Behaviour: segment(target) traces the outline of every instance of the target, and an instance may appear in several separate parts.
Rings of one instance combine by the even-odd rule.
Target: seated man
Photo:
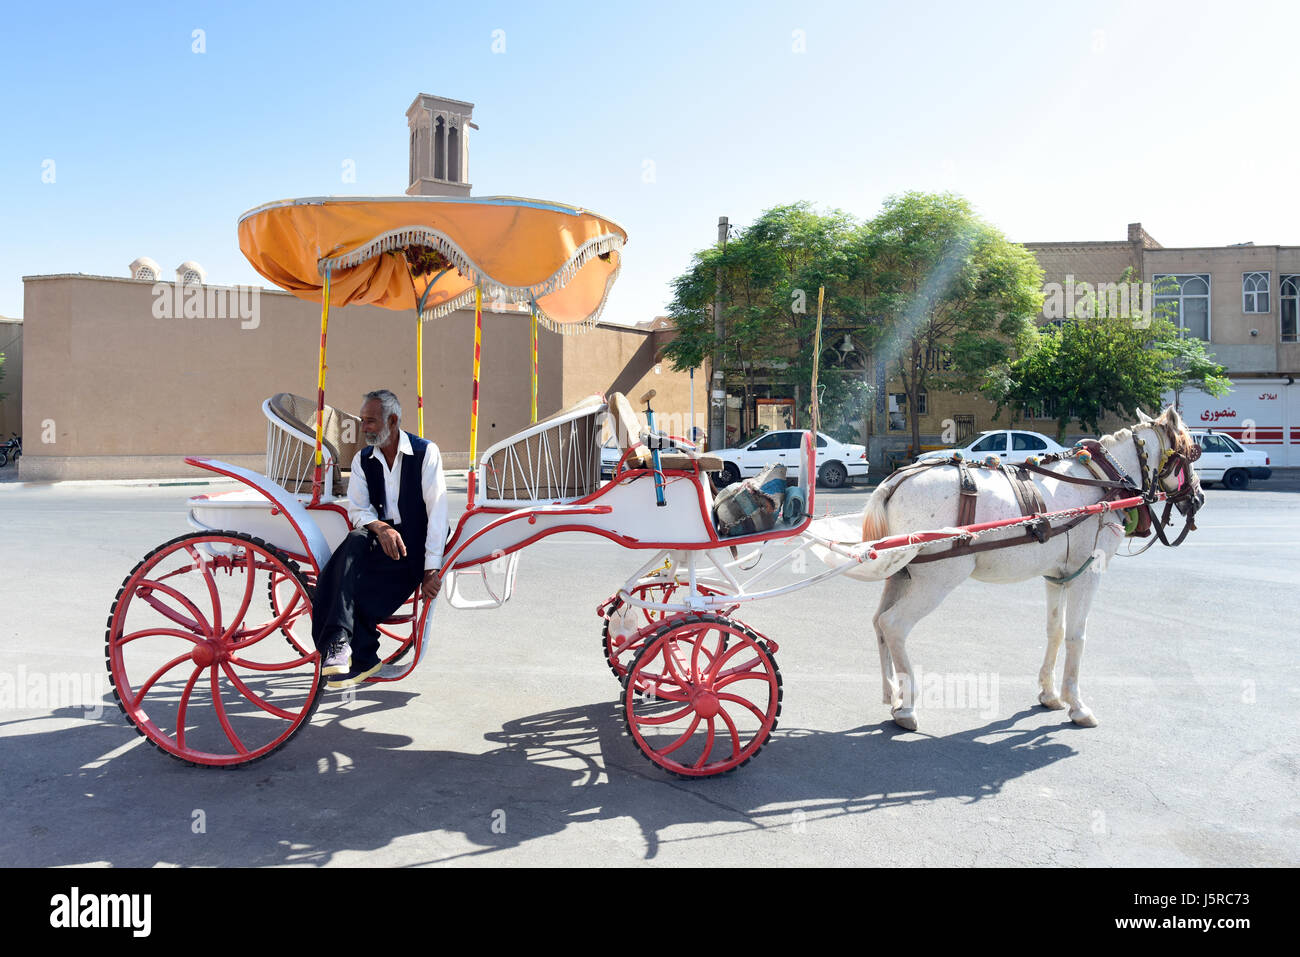
[[[360,411],[361,429],[366,446],[354,457],[348,490],[349,514],[354,529],[332,554],[319,576],[313,610],[313,639],[324,657],[323,675],[332,676],[325,688],[335,690],[359,684],[380,669],[378,624],[396,611],[419,586],[425,599],[432,600],[438,595],[448,516],[445,479],[437,445],[400,430],[401,407],[394,393],[383,389],[367,393]]]

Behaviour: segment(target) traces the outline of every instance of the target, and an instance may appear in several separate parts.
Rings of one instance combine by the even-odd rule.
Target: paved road
[[[1083,730],[1036,706],[1035,676],[1043,650],[1043,586],[966,584],[915,630],[910,646],[922,670],[950,681],[969,676],[977,701],[958,701],[940,681],[922,705],[920,732],[898,730],[880,701],[879,667],[869,623],[881,586],[841,580],[747,608],[744,617],[779,643],[785,696],[779,729],[753,763],[723,778],[689,782],[668,778],[644,761],[624,732],[615,701],[618,689],[600,654],[596,607],[641,561],[603,541],[567,535],[535,545],[524,555],[515,599],[499,611],[466,612],[440,607],[434,653],[409,680],[324,705],[310,727],[266,761],[230,773],[186,767],[148,747],[119,716],[102,672],[105,617],[122,578],[149,548],[184,531],[184,487],[8,484],[0,488],[0,805],[0,865],[520,865],[1300,865],[1295,806],[1300,686],[1295,645],[1300,496],[1288,480],[1238,493],[1210,489],[1199,532],[1177,551],[1160,548],[1110,569],[1093,615],[1082,682],[1101,727]],[[85,677],[54,702],[31,694],[55,675]],[[819,495],[821,509],[860,510],[865,490]],[[463,509],[463,483],[452,482],[456,505]]]

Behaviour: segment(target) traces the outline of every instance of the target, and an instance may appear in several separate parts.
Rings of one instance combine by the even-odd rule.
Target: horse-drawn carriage
[[[566,330],[595,322],[617,273],[625,234],[614,222],[581,209],[533,200],[406,198],[381,200],[298,200],[259,207],[240,219],[240,246],[261,274],[296,295],[322,303],[318,394],[315,402],[283,392],[262,403],[269,438],[263,474],[204,457],[185,461],[244,487],[189,499],[191,531],[150,551],[127,577],[108,616],[106,656],[115,693],[126,718],[157,748],[194,765],[238,766],[270,755],[309,722],[324,693],[321,656],[312,643],[310,621],[315,579],[351,527],[342,496],[359,431],[351,416],[323,403],[329,307],[361,302],[417,311],[416,370],[422,369],[421,324],[473,304],[476,318],[467,508],[451,531],[444,553],[445,602],[457,609],[491,609],[510,599],[521,549],[560,531],[596,534],[645,556],[640,569],[598,607],[606,659],[621,683],[620,699],[630,737],[649,760],[675,774],[700,777],[729,771],[749,761],[771,736],[783,698],[776,642],[734,617],[740,606],[843,575],[890,582],[876,620],[887,700],[901,725],[915,726],[904,639],[913,622],[969,573],[1001,581],[1064,572],[1091,556],[1114,554],[1114,512],[1148,507],[1169,492],[1182,504],[1199,497],[1175,417],[1144,424],[1092,454],[1115,463],[1122,478],[1071,478],[1085,455],[1043,466],[1035,509],[1013,501],[990,484],[1001,467],[940,466],[903,485],[885,483],[866,514],[879,534],[833,518],[816,519],[812,432],[803,438],[796,507],[761,531],[729,536],[718,525],[710,473],[721,464],[643,423],[624,395],[593,396],[476,454],[482,299],[502,304],[533,323],[535,421],[537,325]],[[416,594],[381,627],[383,667],[368,683],[400,681],[420,664],[432,635],[435,605]],[[1050,622],[1043,704],[1060,706],[1049,676],[1061,635],[1070,630],[1065,695],[1077,722],[1090,718],[1073,685],[1089,591],[1076,578],[1049,586],[1049,593],[1078,592],[1064,631]],[[922,528],[952,494],[939,488],[940,474],[955,468],[971,486],[988,486],[960,526],[890,535],[883,526]],[[827,567],[795,583],[771,584],[770,577],[784,562],[762,562],[765,550],[783,545],[815,554]],[[601,480],[600,448],[606,434],[616,436],[622,455],[611,481]],[[423,382],[418,371],[419,429],[423,433]],[[1139,432],[1157,447],[1146,463]],[[1024,547],[967,554],[1001,542]],[[950,549],[949,561],[923,563]]]

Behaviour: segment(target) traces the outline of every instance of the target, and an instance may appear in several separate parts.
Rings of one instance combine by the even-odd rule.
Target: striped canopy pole
[[[312,505],[319,504],[323,489],[323,440],[324,392],[326,373],[326,345],[330,290],[330,272],[327,268],[324,274],[318,369],[318,405],[315,438],[315,448]]]
[[[419,438],[424,438],[423,373],[423,354],[422,350],[423,336],[423,323],[417,310],[417,429]]]
[[[474,507],[476,471],[479,394],[481,353],[482,299],[481,289],[475,288],[475,314],[472,400],[471,411],[471,428],[468,485],[468,507]]]
[[[538,395],[538,374],[539,370],[538,357],[538,322],[535,303],[530,307],[531,343],[531,355],[532,359],[531,378],[531,416],[530,423],[535,424],[538,419],[537,403]]]
[[[417,329],[417,422],[418,436],[424,439],[423,392],[423,361],[422,354],[423,332],[423,317],[427,298],[437,282],[449,270],[443,269],[426,284],[424,292],[420,296],[416,307]],[[413,283],[416,278],[412,275]]]

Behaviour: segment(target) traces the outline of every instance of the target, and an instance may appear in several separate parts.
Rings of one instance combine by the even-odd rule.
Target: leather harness
[[[1100,489],[1108,501],[1140,494],[1154,502],[1161,483],[1181,465],[1187,472],[1199,449],[1187,456],[1170,451],[1145,486],[1139,486],[1112,457],[1107,449],[1095,440],[1083,440],[1070,451],[1049,455],[1040,460],[1043,465],[1074,458],[1086,465],[1095,477],[1085,478],[1052,471],[1033,461],[1017,466],[983,463],[975,467],[1001,472],[1009,482],[1023,517],[1040,515],[1046,511],[1043,497],[1031,473],[1061,481]],[[973,525],[978,493],[978,489],[969,464],[958,455],[948,459],[927,460],[900,469],[901,478],[887,489],[884,505],[903,481],[918,472],[937,466],[957,466],[959,493],[957,527]],[[1148,537],[1153,523],[1161,543],[1178,546],[1194,527],[1194,507],[1176,540],[1171,543],[1163,532],[1175,503],[1191,497],[1190,482],[1184,477],[1188,488],[1168,497],[1163,517],[1155,520],[1148,503],[1138,507],[1138,519],[1132,536]],[[1026,543],[1022,537],[989,542],[957,541],[947,550],[913,558],[911,564],[923,563]],[[1054,535],[1069,531],[1091,517],[1085,514],[1054,528],[1046,518],[1026,524],[1026,537],[1043,544]],[[1144,442],[1134,435],[1140,471],[1145,480],[1147,465]]]

